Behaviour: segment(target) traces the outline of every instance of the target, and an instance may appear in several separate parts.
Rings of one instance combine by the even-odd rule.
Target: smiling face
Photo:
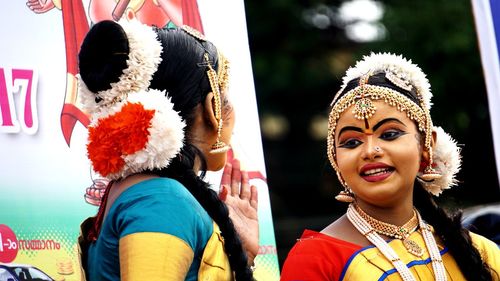
[[[382,101],[374,101],[373,103],[376,108],[375,114],[367,120],[357,120],[352,112],[352,107],[345,110],[338,119],[335,135],[336,162],[341,176],[354,193],[358,202],[362,201],[368,204],[379,206],[389,206],[411,200],[414,181],[420,166],[420,161],[422,157],[422,151],[421,136],[414,122],[404,112],[398,111],[396,107],[391,106]]]

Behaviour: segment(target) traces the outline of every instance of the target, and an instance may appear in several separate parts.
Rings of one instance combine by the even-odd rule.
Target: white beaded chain
[[[399,257],[396,253],[380,235],[376,233],[375,229],[360,215],[351,203],[347,211],[347,216],[350,221],[360,233],[364,235],[371,243],[375,245],[378,249],[394,266],[404,281],[417,281],[406,265]],[[446,274],[439,250],[436,243],[429,226],[423,221],[419,213],[417,212],[420,228],[421,228],[425,243],[430,255],[432,265],[436,281],[446,281],[447,279]]]
[[[419,218],[419,223],[425,243],[428,250],[432,262],[432,266],[434,271],[435,279],[437,281],[446,281],[447,277],[443,262],[441,256],[441,255],[434,237],[431,231],[430,225],[426,224],[421,217],[421,216],[417,211],[418,220]]]

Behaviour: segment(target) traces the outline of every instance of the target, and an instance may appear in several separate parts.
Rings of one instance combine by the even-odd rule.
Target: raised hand
[[[50,10],[55,7],[55,6],[52,0],[28,0],[26,3],[29,9],[38,14],[40,13],[44,13]]]
[[[259,247],[259,228],[257,211],[258,205],[258,195],[256,186],[250,185],[247,171],[241,171],[239,162],[236,158],[232,163],[227,163],[224,169],[221,181],[221,186],[219,196],[225,203],[229,210],[229,216],[233,222],[235,228],[239,235],[249,260],[249,265],[253,264],[254,259],[258,253]]]

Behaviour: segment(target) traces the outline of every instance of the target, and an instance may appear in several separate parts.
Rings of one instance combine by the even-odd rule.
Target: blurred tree
[[[259,111],[263,133],[263,141],[280,264],[304,228],[319,230],[335,219],[345,207],[335,201],[333,197],[341,189],[326,158],[325,134],[329,103],[340,86],[341,78],[347,67],[369,52],[391,52],[401,54],[418,64],[429,77],[434,95],[432,113],[435,124],[441,126],[463,145],[463,169],[459,176],[460,186],[444,193],[438,200],[451,208],[468,206],[500,200],[500,191],[496,172],[486,93],[470,2],[466,0],[447,1],[443,0],[402,1],[388,0],[377,2],[366,0],[355,0],[349,2],[372,2],[382,7],[383,15],[379,22],[374,23],[380,32],[378,40],[366,42],[354,41],[348,33],[359,19],[342,17],[345,6],[342,1],[311,1],[268,0],[266,1],[245,1],[250,45]],[[370,29],[362,29],[361,35],[369,35]],[[359,9],[359,15],[374,11]]]

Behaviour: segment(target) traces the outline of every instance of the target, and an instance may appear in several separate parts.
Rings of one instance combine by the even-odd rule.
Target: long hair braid
[[[185,186],[218,225],[224,238],[224,247],[229,259],[232,271],[234,271],[236,280],[240,281],[253,280],[253,275],[248,265],[248,259],[246,253],[243,249],[241,241],[229,216],[229,212],[227,206],[219,198],[216,192],[211,189],[208,183],[203,180],[205,163],[203,155],[193,144],[186,143],[178,156],[174,158],[168,168],[158,171],[158,175],[175,179]],[[196,157],[202,161],[202,173],[200,177],[194,172],[193,168]]]
[[[492,274],[496,273],[483,261],[479,252],[473,245],[468,230],[461,226],[462,211],[458,211],[450,215],[442,208],[437,205],[431,195],[423,188],[419,182],[415,182],[414,195],[414,203],[416,207],[421,214],[424,220],[433,226],[437,235],[441,238],[455,260],[467,280],[489,281],[492,280]]]

